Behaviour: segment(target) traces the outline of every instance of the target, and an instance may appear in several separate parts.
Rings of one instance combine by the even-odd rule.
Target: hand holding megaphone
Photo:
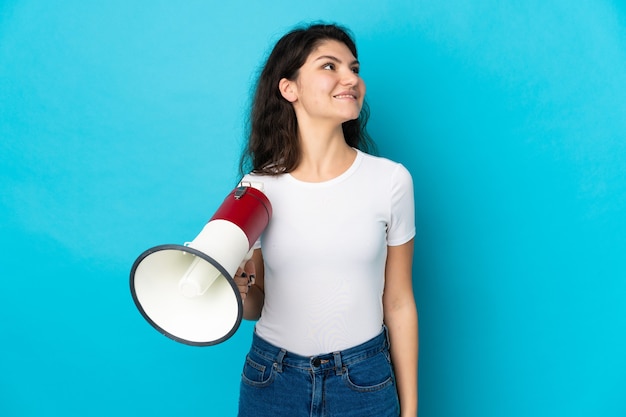
[[[241,298],[244,304],[246,299],[250,288],[255,282],[256,270],[255,265],[253,260],[252,262],[253,249],[251,249],[244,259],[237,270],[235,274],[234,280],[239,290]]]
[[[272,214],[271,204],[258,185],[249,183],[234,189],[226,198],[220,207],[196,238],[185,245],[160,245],[147,250],[138,257],[131,270],[130,287],[134,302],[145,319],[161,333],[181,343],[198,346],[206,346],[220,343],[233,335],[241,323],[243,312],[243,299],[236,274],[240,266],[245,271],[247,261],[252,255],[252,247],[268,224]]]

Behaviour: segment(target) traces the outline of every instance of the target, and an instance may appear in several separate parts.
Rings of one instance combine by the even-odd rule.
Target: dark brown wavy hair
[[[279,82],[283,77],[293,81],[298,76],[298,72],[312,51],[326,40],[334,40],[344,43],[355,57],[358,58],[355,42],[347,29],[333,24],[314,24],[294,29],[285,35],[277,42],[269,56],[258,78],[251,106],[247,133],[248,141],[240,161],[240,173],[243,175],[251,171],[257,173],[273,175],[294,171],[300,161],[301,151],[298,136],[298,126],[295,112],[291,103],[284,99],[279,90]],[[345,140],[348,145],[369,153],[376,153],[375,145],[365,130],[369,113],[369,106],[365,101],[358,119],[345,122],[342,126]]]

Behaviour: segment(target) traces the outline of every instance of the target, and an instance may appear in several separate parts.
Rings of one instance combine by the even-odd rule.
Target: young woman
[[[355,43],[343,27],[318,24],[293,30],[277,42],[260,75],[252,105],[248,148],[242,158],[243,181],[261,184],[273,207],[273,216],[244,270],[239,270],[236,277],[244,302],[244,318],[257,321],[251,347],[243,369],[239,406],[239,416],[279,417],[330,416],[354,417],[417,416],[417,373],[418,343],[417,316],[412,287],[412,265],[414,228],[414,202],[411,176],[401,164],[364,153],[371,146],[364,129],[368,111],[364,110],[365,85],[360,76]]]

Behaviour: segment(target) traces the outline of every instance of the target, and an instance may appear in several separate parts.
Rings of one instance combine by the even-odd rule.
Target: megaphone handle
[[[239,289],[242,295],[242,302],[245,303],[245,299],[248,291],[254,283],[255,277],[253,273],[250,273],[247,277],[247,290],[242,290],[244,283],[236,283],[239,285]],[[250,249],[239,266],[239,270],[241,270],[241,279],[246,277],[245,267],[247,263],[251,260],[255,249]]]

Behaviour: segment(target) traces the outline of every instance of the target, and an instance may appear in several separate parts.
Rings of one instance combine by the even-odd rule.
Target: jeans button
[[[321,363],[321,360],[317,357],[312,360],[312,365],[315,367],[319,367]]]

